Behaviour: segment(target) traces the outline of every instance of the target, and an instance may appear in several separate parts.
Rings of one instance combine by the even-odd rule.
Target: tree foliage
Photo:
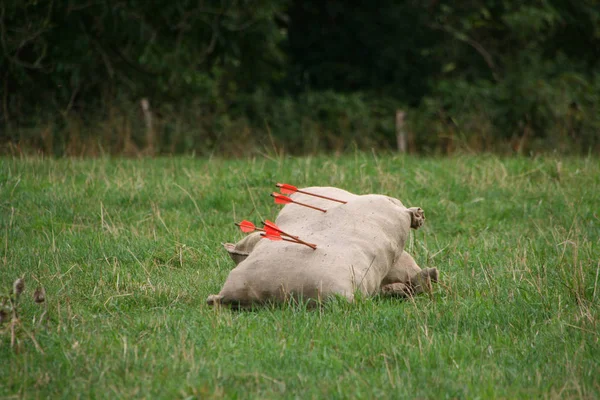
[[[580,150],[598,147],[600,92],[600,2],[596,0],[536,0],[526,3],[513,0],[469,0],[461,2],[375,0],[371,2],[349,2],[338,0],[174,0],[7,0],[0,3],[0,61],[3,143],[21,141],[32,128],[53,120],[54,135],[59,135],[70,117],[80,118],[84,126],[108,113],[109,105],[134,103],[145,96],[158,106],[163,118],[159,133],[166,145],[175,136],[188,135],[184,142],[216,146],[223,128],[245,125],[253,137],[272,127],[275,138],[296,148],[308,122],[319,132],[345,140],[368,136],[367,142],[392,145],[394,136],[391,120],[396,107],[409,108],[416,149],[443,147],[447,137],[485,137],[491,142],[520,143],[559,138],[573,141]],[[171,143],[169,150],[182,151],[193,149]],[[366,118],[369,123],[344,123]],[[299,126],[286,132],[285,124]],[[189,110],[185,117],[179,110]]]
[[[30,112],[32,104],[50,106],[67,113],[74,107],[84,107],[108,96],[126,95],[135,98],[140,96],[161,97],[171,101],[183,97],[204,96],[214,88],[214,81],[219,80],[226,86],[237,85],[250,91],[262,84],[270,84],[282,66],[282,53],[278,46],[281,36],[275,19],[283,7],[272,1],[224,1],[220,0],[192,1],[59,0],[49,1],[29,0],[9,1],[1,4],[2,54],[0,68],[10,100],[5,106],[9,115]]]

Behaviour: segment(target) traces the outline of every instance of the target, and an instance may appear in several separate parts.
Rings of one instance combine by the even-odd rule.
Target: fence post
[[[152,112],[150,108],[150,104],[147,98],[142,98],[140,101],[144,116],[146,128],[146,147],[145,152],[149,155],[153,156],[155,153],[155,133],[153,123]]]
[[[407,141],[405,127],[405,112],[399,109],[396,112],[396,131],[398,151],[401,153],[406,153],[407,147]]]

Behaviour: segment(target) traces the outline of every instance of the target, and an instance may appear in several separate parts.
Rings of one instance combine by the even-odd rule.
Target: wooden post
[[[401,153],[406,153],[407,147],[407,141],[405,127],[405,112],[401,110],[396,110],[396,131],[398,150]]]
[[[145,152],[150,155],[154,155],[155,151],[155,134],[153,124],[153,120],[149,102],[147,98],[141,98],[141,106],[143,111],[146,127],[146,147]]]

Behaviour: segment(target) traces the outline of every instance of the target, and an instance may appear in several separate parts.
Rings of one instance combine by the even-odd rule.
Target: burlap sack
[[[417,264],[411,255],[404,251],[391,268],[387,275],[383,279],[381,285],[381,294],[388,295],[406,297],[418,294],[427,290],[431,290],[431,282],[438,282],[438,270],[435,268],[429,268],[421,269]]]
[[[253,250],[255,246],[262,238],[259,232],[250,234],[243,239],[235,244],[227,243],[222,244],[236,264],[238,264],[247,258],[248,256]]]
[[[379,293],[383,279],[401,258],[410,227],[417,228],[422,225],[424,217],[421,208],[405,208],[399,200],[380,195],[370,195],[358,196],[336,188],[305,188],[306,191],[327,195],[348,201],[345,205],[301,194],[293,194],[292,199],[327,209],[326,214],[293,204],[285,205],[275,222],[284,231],[297,235],[305,241],[317,244],[317,251],[298,244],[286,242],[274,242],[249,236],[241,246],[248,245],[248,251],[240,249],[239,256],[246,257],[229,275],[220,293],[209,297],[208,303],[235,304],[242,306],[269,301],[282,301],[291,296],[306,299],[323,299],[333,295],[340,295],[352,301],[357,290],[366,295]]]
[[[431,282],[437,282],[438,278],[438,270],[435,268],[427,268],[423,270],[419,267],[411,255],[405,251],[401,255],[381,282],[381,294],[394,296],[405,297],[416,295],[426,290],[430,287]],[[225,243],[224,247],[227,251],[236,265],[246,259],[253,250],[255,245],[261,238],[260,233],[253,233],[235,244]]]

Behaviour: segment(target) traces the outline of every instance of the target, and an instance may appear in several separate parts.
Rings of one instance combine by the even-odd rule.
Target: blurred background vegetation
[[[3,153],[42,153],[50,155],[87,156],[114,154],[131,156],[184,153],[237,156],[260,152],[283,151],[294,154],[340,151],[357,148],[396,149],[395,110],[407,112],[407,147],[410,152],[444,154],[458,151],[532,154],[538,152],[587,153],[600,151],[600,0],[467,0],[459,2],[404,0],[341,1],[337,0],[5,0],[0,2],[0,147]]]

